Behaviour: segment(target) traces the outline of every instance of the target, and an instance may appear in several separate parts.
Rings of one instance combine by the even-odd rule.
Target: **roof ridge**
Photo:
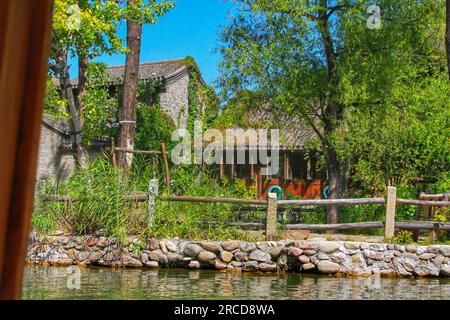
[[[170,59],[155,61],[144,62],[139,64],[139,66],[142,66],[156,64],[174,62],[180,62],[185,60],[185,58],[179,58],[175,59]],[[121,68],[125,67],[125,63],[121,65],[111,66],[107,66],[106,69],[112,69]]]

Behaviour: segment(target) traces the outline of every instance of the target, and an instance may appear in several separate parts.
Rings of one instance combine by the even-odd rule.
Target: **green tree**
[[[286,112],[300,114],[304,120],[315,132],[326,164],[331,198],[340,198],[346,191],[346,174],[351,164],[339,151],[335,140],[340,128],[349,114],[348,109],[355,108],[369,112],[375,108],[385,107],[388,99],[391,105],[398,103],[399,96],[392,93],[398,91],[406,94],[408,86],[403,83],[406,75],[411,82],[415,78],[428,76],[439,71],[442,65],[442,50],[434,45],[441,34],[443,1],[428,1],[410,0],[402,1],[384,0],[378,2],[381,12],[381,29],[373,29],[368,20],[373,13],[368,14],[366,1],[288,0],[241,0],[242,9],[224,29],[221,36],[222,44],[220,51],[224,58],[221,66],[222,76],[219,82],[226,97],[241,89],[255,89],[263,93],[273,106]],[[330,207],[327,221],[331,223],[338,221],[337,208]]]
[[[117,26],[123,14],[118,0],[56,0],[54,5],[51,61],[58,64],[62,96],[68,100],[67,104],[71,118],[72,130],[75,136],[76,162],[79,164],[84,162],[85,153],[81,141],[81,133],[85,121],[84,106],[81,102],[87,100],[82,98],[85,93],[89,60],[105,53],[113,53],[123,50],[122,41],[117,34]],[[78,74],[78,99],[74,96],[68,72],[68,57],[77,58],[79,63]]]
[[[127,0],[127,6],[125,10],[126,15],[125,18],[127,22],[127,50],[122,101],[119,117],[121,123],[118,140],[118,147],[126,149],[134,149],[134,140],[136,132],[136,102],[140,56],[142,29],[142,24],[155,24],[158,17],[162,16],[169,10],[174,7],[173,1],[164,1],[160,2],[153,0]],[[117,157],[118,165],[123,168],[130,169],[132,159],[131,155],[124,152],[120,152]]]

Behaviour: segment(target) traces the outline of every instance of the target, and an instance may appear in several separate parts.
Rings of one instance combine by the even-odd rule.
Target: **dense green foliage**
[[[238,207],[230,204],[208,203],[170,202],[159,200],[156,207],[157,209],[153,223],[152,234],[156,236],[164,236],[197,239],[228,239],[232,238],[245,239],[251,236],[230,225],[232,223],[238,221]],[[222,197],[253,197],[253,195],[249,195],[247,188],[242,188],[241,183],[237,181],[231,183],[225,180],[218,182],[211,173],[198,167],[190,166],[184,167],[176,167],[171,173],[173,180],[173,191],[175,194],[195,196]]]
[[[44,102],[43,107],[44,113],[52,116],[56,119],[67,119],[69,116],[66,111],[67,101],[61,98],[60,92],[58,87],[54,81],[49,77],[46,82],[46,93],[44,97]]]
[[[99,63],[94,63],[92,62],[88,64],[86,90],[84,94],[80,99],[84,109],[83,143],[86,145],[90,144],[93,138],[102,137],[104,136],[109,137],[114,134],[114,130],[108,125],[110,119],[115,117],[118,109],[118,101],[109,95],[108,88],[106,85],[101,85],[99,82],[107,79],[106,70],[106,65]]]
[[[35,211],[33,217],[33,229],[43,233],[51,233],[57,230],[78,234],[87,234],[94,233],[111,236],[122,237],[132,234],[151,235],[157,237],[176,237],[199,239],[226,239],[230,238],[249,239],[250,235],[229,224],[238,220],[239,207],[228,204],[209,204],[178,202],[157,201],[156,211],[150,224],[147,204],[136,205],[125,196],[135,194],[146,194],[149,179],[152,178],[152,167],[148,165],[138,164],[142,159],[135,162],[129,175],[125,175],[111,165],[109,160],[105,157],[90,163],[86,168],[80,169],[64,183],[48,182],[41,186],[36,201]],[[249,198],[254,196],[241,182],[217,181],[209,171],[196,167],[180,167],[172,168],[173,192],[184,195]],[[46,195],[71,195],[75,200],[65,203],[46,200]],[[244,217],[248,219],[261,219],[262,217],[258,212]],[[159,181],[163,181],[162,177],[158,174]]]
[[[234,15],[228,26],[223,29],[219,51],[224,58],[221,64],[222,75],[219,82],[224,97],[228,98],[233,108],[220,117],[225,126],[233,122],[233,114],[241,119],[247,108],[239,109],[243,104],[232,100],[241,98],[236,94],[251,90],[261,95],[264,103],[270,103],[274,110],[300,116],[316,133],[316,141],[308,141],[308,147],[315,147],[321,156],[330,176],[336,166],[350,184],[349,196],[382,193],[387,185],[410,187],[415,194],[424,185],[416,186],[417,181],[447,179],[450,166],[449,131],[450,94],[443,46],[445,15],[444,1],[424,1],[414,0],[400,1],[384,0],[379,2],[382,18],[380,29],[367,29],[367,5],[365,1],[334,1],[240,0],[243,11]],[[334,152],[338,161],[331,161]]]

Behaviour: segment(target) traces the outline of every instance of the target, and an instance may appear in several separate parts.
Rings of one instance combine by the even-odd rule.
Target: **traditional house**
[[[138,77],[140,83],[156,82],[159,83],[159,101],[161,109],[171,117],[177,128],[186,128],[188,115],[189,97],[189,84],[193,77],[201,85],[206,85],[193,58],[187,57],[180,59],[168,60],[153,62],[148,62],[140,64]],[[123,85],[125,70],[125,65],[119,66],[110,66],[106,68],[107,79],[101,79],[100,84],[108,87],[111,95],[114,95]],[[78,85],[78,80],[74,78],[72,85],[76,93]]]
[[[189,93],[189,85],[194,79],[198,85],[205,86],[205,83],[194,60],[189,58],[142,63],[139,68],[139,82],[144,83],[154,81],[158,83],[159,102],[162,110],[169,115],[177,128],[186,128],[188,119]],[[75,166],[72,148],[72,137],[69,121],[63,120],[56,120],[45,114],[42,119],[40,146],[37,180],[41,181],[47,178],[66,179]],[[123,85],[125,66],[112,66],[106,68],[107,78],[101,80],[100,84],[106,86],[113,96]],[[102,146],[108,145],[108,139],[101,139],[94,140],[89,149],[89,155],[97,156]],[[74,79],[71,83],[76,97],[78,87],[78,80]]]
[[[270,188],[274,186],[279,186],[283,189],[284,198],[292,198],[296,197],[305,198],[318,198],[322,197],[323,188],[326,175],[317,169],[317,156],[313,150],[305,147],[305,142],[315,135],[314,131],[302,122],[300,117],[294,117],[281,114],[277,111],[272,111],[268,108],[262,108],[249,110],[244,116],[249,122],[257,125],[241,129],[245,130],[249,128],[275,128],[279,129],[279,169],[277,174],[273,175],[265,175],[261,174],[261,170],[264,166],[259,162],[255,165],[248,162],[253,147],[248,139],[235,140],[235,155],[233,164],[223,164],[219,166],[220,176],[232,179],[239,179],[248,185],[256,187],[257,198],[267,198],[267,194]],[[237,153],[239,149],[245,151],[245,164],[237,164]],[[268,153],[270,157],[270,139],[268,139]],[[226,146],[224,152],[223,159],[226,160]]]

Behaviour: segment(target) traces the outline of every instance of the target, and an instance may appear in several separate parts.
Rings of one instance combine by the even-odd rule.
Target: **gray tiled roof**
[[[252,125],[248,126],[255,129],[262,128],[268,129],[268,134],[270,134],[270,129],[279,129],[279,134],[280,150],[298,150],[303,149],[306,141],[316,135],[312,128],[303,121],[300,115],[291,115],[281,112],[278,110],[271,110],[270,107],[265,106],[247,111],[246,116],[247,121]],[[247,147],[248,145],[248,140],[242,145],[237,145],[238,148]],[[267,142],[270,147],[270,137]],[[241,128],[245,130],[249,128]]]
[[[150,80],[170,80],[170,78],[174,77],[190,68],[190,67],[185,64],[185,58],[181,59],[168,60],[152,62],[147,62],[140,64],[139,69],[139,79],[143,81]],[[107,84],[110,85],[119,85],[123,83],[123,81],[125,70],[125,65],[118,66],[110,66],[105,69],[109,77]],[[78,83],[78,78],[71,81],[73,86],[77,87]],[[199,77],[202,82],[204,82],[200,75]]]

